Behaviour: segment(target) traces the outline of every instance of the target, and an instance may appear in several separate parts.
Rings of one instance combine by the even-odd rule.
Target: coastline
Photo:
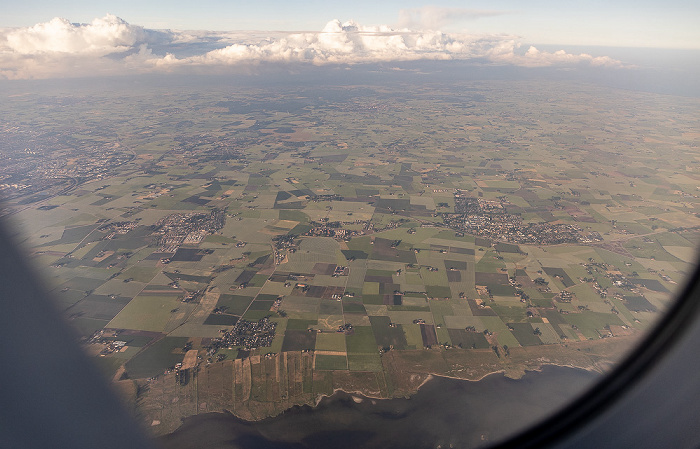
[[[423,387],[431,381],[437,378],[449,379],[467,382],[480,382],[489,377],[501,374],[508,379],[515,380],[519,380],[529,373],[540,373],[547,367],[554,367],[585,371],[589,373],[602,376],[606,373],[601,370],[597,369],[593,366],[586,367],[582,367],[569,364],[551,363],[544,363],[538,367],[530,369],[525,369],[521,375],[517,377],[509,376],[507,370],[504,369],[487,373],[477,378],[472,379],[433,373],[427,375],[426,379],[421,382],[413,393],[405,396],[385,397],[369,394],[356,390],[345,390],[341,388],[335,388],[332,394],[322,394],[318,395],[314,405],[307,404],[316,408],[323,399],[330,399],[338,393],[354,396],[359,396],[364,399],[379,400],[383,401],[401,398],[409,399]],[[261,418],[261,419],[274,418],[274,416]],[[229,409],[227,412],[235,416]],[[281,412],[283,414],[286,410]]]
[[[203,437],[217,448],[242,447],[237,441],[247,441],[254,436],[261,446],[290,447],[311,441],[315,443],[303,447],[328,447],[328,442],[341,437],[357,443],[357,447],[409,447],[412,440],[456,442],[459,447],[472,447],[483,441],[495,442],[554,412],[592,386],[599,377],[594,371],[548,363],[539,370],[529,370],[521,379],[509,379],[502,373],[492,373],[477,381],[433,375],[426,379],[416,393],[407,398],[377,398],[338,389],[332,395],[321,398],[316,405],[296,405],[273,417],[252,421],[239,418],[229,410],[200,414],[184,419],[181,426],[173,432],[159,437],[165,448],[173,449],[197,447]],[[500,424],[494,431],[493,420]]]
[[[412,398],[425,389],[431,390],[432,381],[438,378],[463,381],[472,384],[499,377],[518,381],[529,374],[541,372],[549,367],[578,370],[596,376],[610,371],[613,364],[624,356],[636,339],[629,337],[620,337],[559,346],[550,345],[512,348],[509,356],[499,358],[490,350],[451,351],[421,350],[388,352],[382,358],[383,372],[339,371],[317,371],[313,369],[313,355],[308,353],[285,352],[289,365],[281,365],[283,359],[281,355],[264,363],[247,361],[247,359],[210,364],[202,367],[188,385],[179,385],[173,375],[159,377],[144,385],[137,410],[140,420],[155,435],[164,435],[175,431],[182,426],[183,420],[196,415],[225,411],[248,422],[259,422],[282,415],[296,406],[318,407],[339,395],[354,397],[360,402],[365,400],[404,399]],[[179,404],[164,415],[162,405],[163,400]],[[272,383],[256,383],[254,377],[271,379]],[[285,366],[283,370],[277,375],[276,366]],[[293,367],[303,367],[305,374],[300,378],[300,368]]]

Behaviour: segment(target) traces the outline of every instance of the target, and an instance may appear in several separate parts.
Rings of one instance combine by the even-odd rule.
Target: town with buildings
[[[231,349],[238,348],[244,351],[249,351],[263,347],[270,347],[275,336],[275,332],[277,324],[275,321],[271,321],[268,317],[264,317],[254,322],[243,319],[239,319],[233,327],[229,330],[225,331],[221,337],[213,340],[210,345],[211,347],[210,352],[215,353],[218,348],[226,348]]]
[[[208,213],[195,212],[171,214],[155,223],[156,232],[160,237],[159,243],[163,252],[175,253],[181,245],[197,245],[208,235],[215,233],[224,226],[226,216],[224,210],[214,209]]]
[[[521,215],[508,213],[506,200],[492,201],[467,196],[458,190],[455,194],[455,213],[446,213],[442,214],[445,223],[452,228],[468,233],[498,241],[505,241],[510,243],[521,244],[549,245],[567,243],[590,243],[599,242],[603,240],[599,233],[592,231],[584,233],[582,228],[576,224],[554,223],[542,222],[524,223]]]

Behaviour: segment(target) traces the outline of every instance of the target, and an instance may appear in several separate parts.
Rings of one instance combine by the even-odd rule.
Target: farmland
[[[111,372],[124,365],[124,375],[144,384],[139,414],[165,423],[161,432],[176,426],[181,416],[226,408],[245,418],[262,419],[296,404],[310,403],[338,388],[378,397],[408,396],[430,373],[473,380],[496,370],[515,377],[546,362],[600,370],[617,360],[658,319],[693,268],[700,221],[696,122],[697,100],[561,82],[462,82],[447,85],[355,86],[241,91],[229,86],[201,87],[190,98],[167,94],[165,87],[117,95],[97,88],[75,99],[60,91],[5,92],[0,135],[9,150],[0,167],[7,219],[17,226],[59,309],[82,337],[81,343]],[[197,351],[196,365],[179,371],[187,352]],[[245,340],[262,322],[268,327],[263,338]],[[98,104],[109,105],[110,121],[96,109]],[[163,400],[177,405],[163,410]]]

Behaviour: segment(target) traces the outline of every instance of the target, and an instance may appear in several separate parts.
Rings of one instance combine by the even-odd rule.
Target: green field
[[[188,341],[188,337],[165,337],[137,354],[133,359],[126,363],[127,372],[134,378],[139,378],[155,376],[160,374],[165,370],[170,368],[182,361],[184,354],[181,349]]]
[[[371,327],[365,326],[354,326],[352,334],[347,336],[346,341],[348,353],[377,353],[377,343]]]
[[[326,355],[320,354],[315,357],[315,370],[344,370],[348,369],[348,359],[344,356],[330,355]]]
[[[175,313],[174,310],[179,308],[181,303],[176,296],[137,296],[109,322],[107,327],[119,329],[132,329],[162,332]]]
[[[382,366],[379,354],[348,354],[347,358],[348,364],[348,368],[352,371],[371,371],[378,372],[382,371]]]

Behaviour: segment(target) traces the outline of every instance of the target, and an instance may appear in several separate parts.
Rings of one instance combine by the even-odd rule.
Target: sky
[[[25,0],[14,3],[0,15],[0,27],[26,27],[58,17],[85,23],[109,13],[134,24],[157,29],[215,30],[219,31],[246,30],[317,31],[333,18],[342,21],[353,20],[364,25],[418,26],[436,28],[448,32],[467,32],[515,34],[534,44],[568,44],[637,47],[700,48],[700,2],[693,0],[650,1],[646,0],[596,0],[579,2],[544,0],[443,1],[430,3],[412,0],[405,1],[387,0],[355,0],[351,2],[260,0],[256,2],[229,0],[157,0],[153,1],[131,0],[56,1],[48,0]]]
[[[567,51],[556,45],[700,49],[700,1],[677,0],[659,4],[645,0],[558,2],[548,0],[471,2],[444,1],[427,5],[418,1],[360,0],[333,5],[314,0],[297,3],[279,0],[248,2],[216,0],[180,1],[94,0],[90,2],[26,0],[15,4],[0,17],[0,79],[52,78],[198,70],[236,70],[261,64],[282,64],[299,63],[315,65],[413,61],[418,60],[473,60],[482,63],[529,67],[586,65],[599,67],[624,68],[626,64],[601,52]]]

